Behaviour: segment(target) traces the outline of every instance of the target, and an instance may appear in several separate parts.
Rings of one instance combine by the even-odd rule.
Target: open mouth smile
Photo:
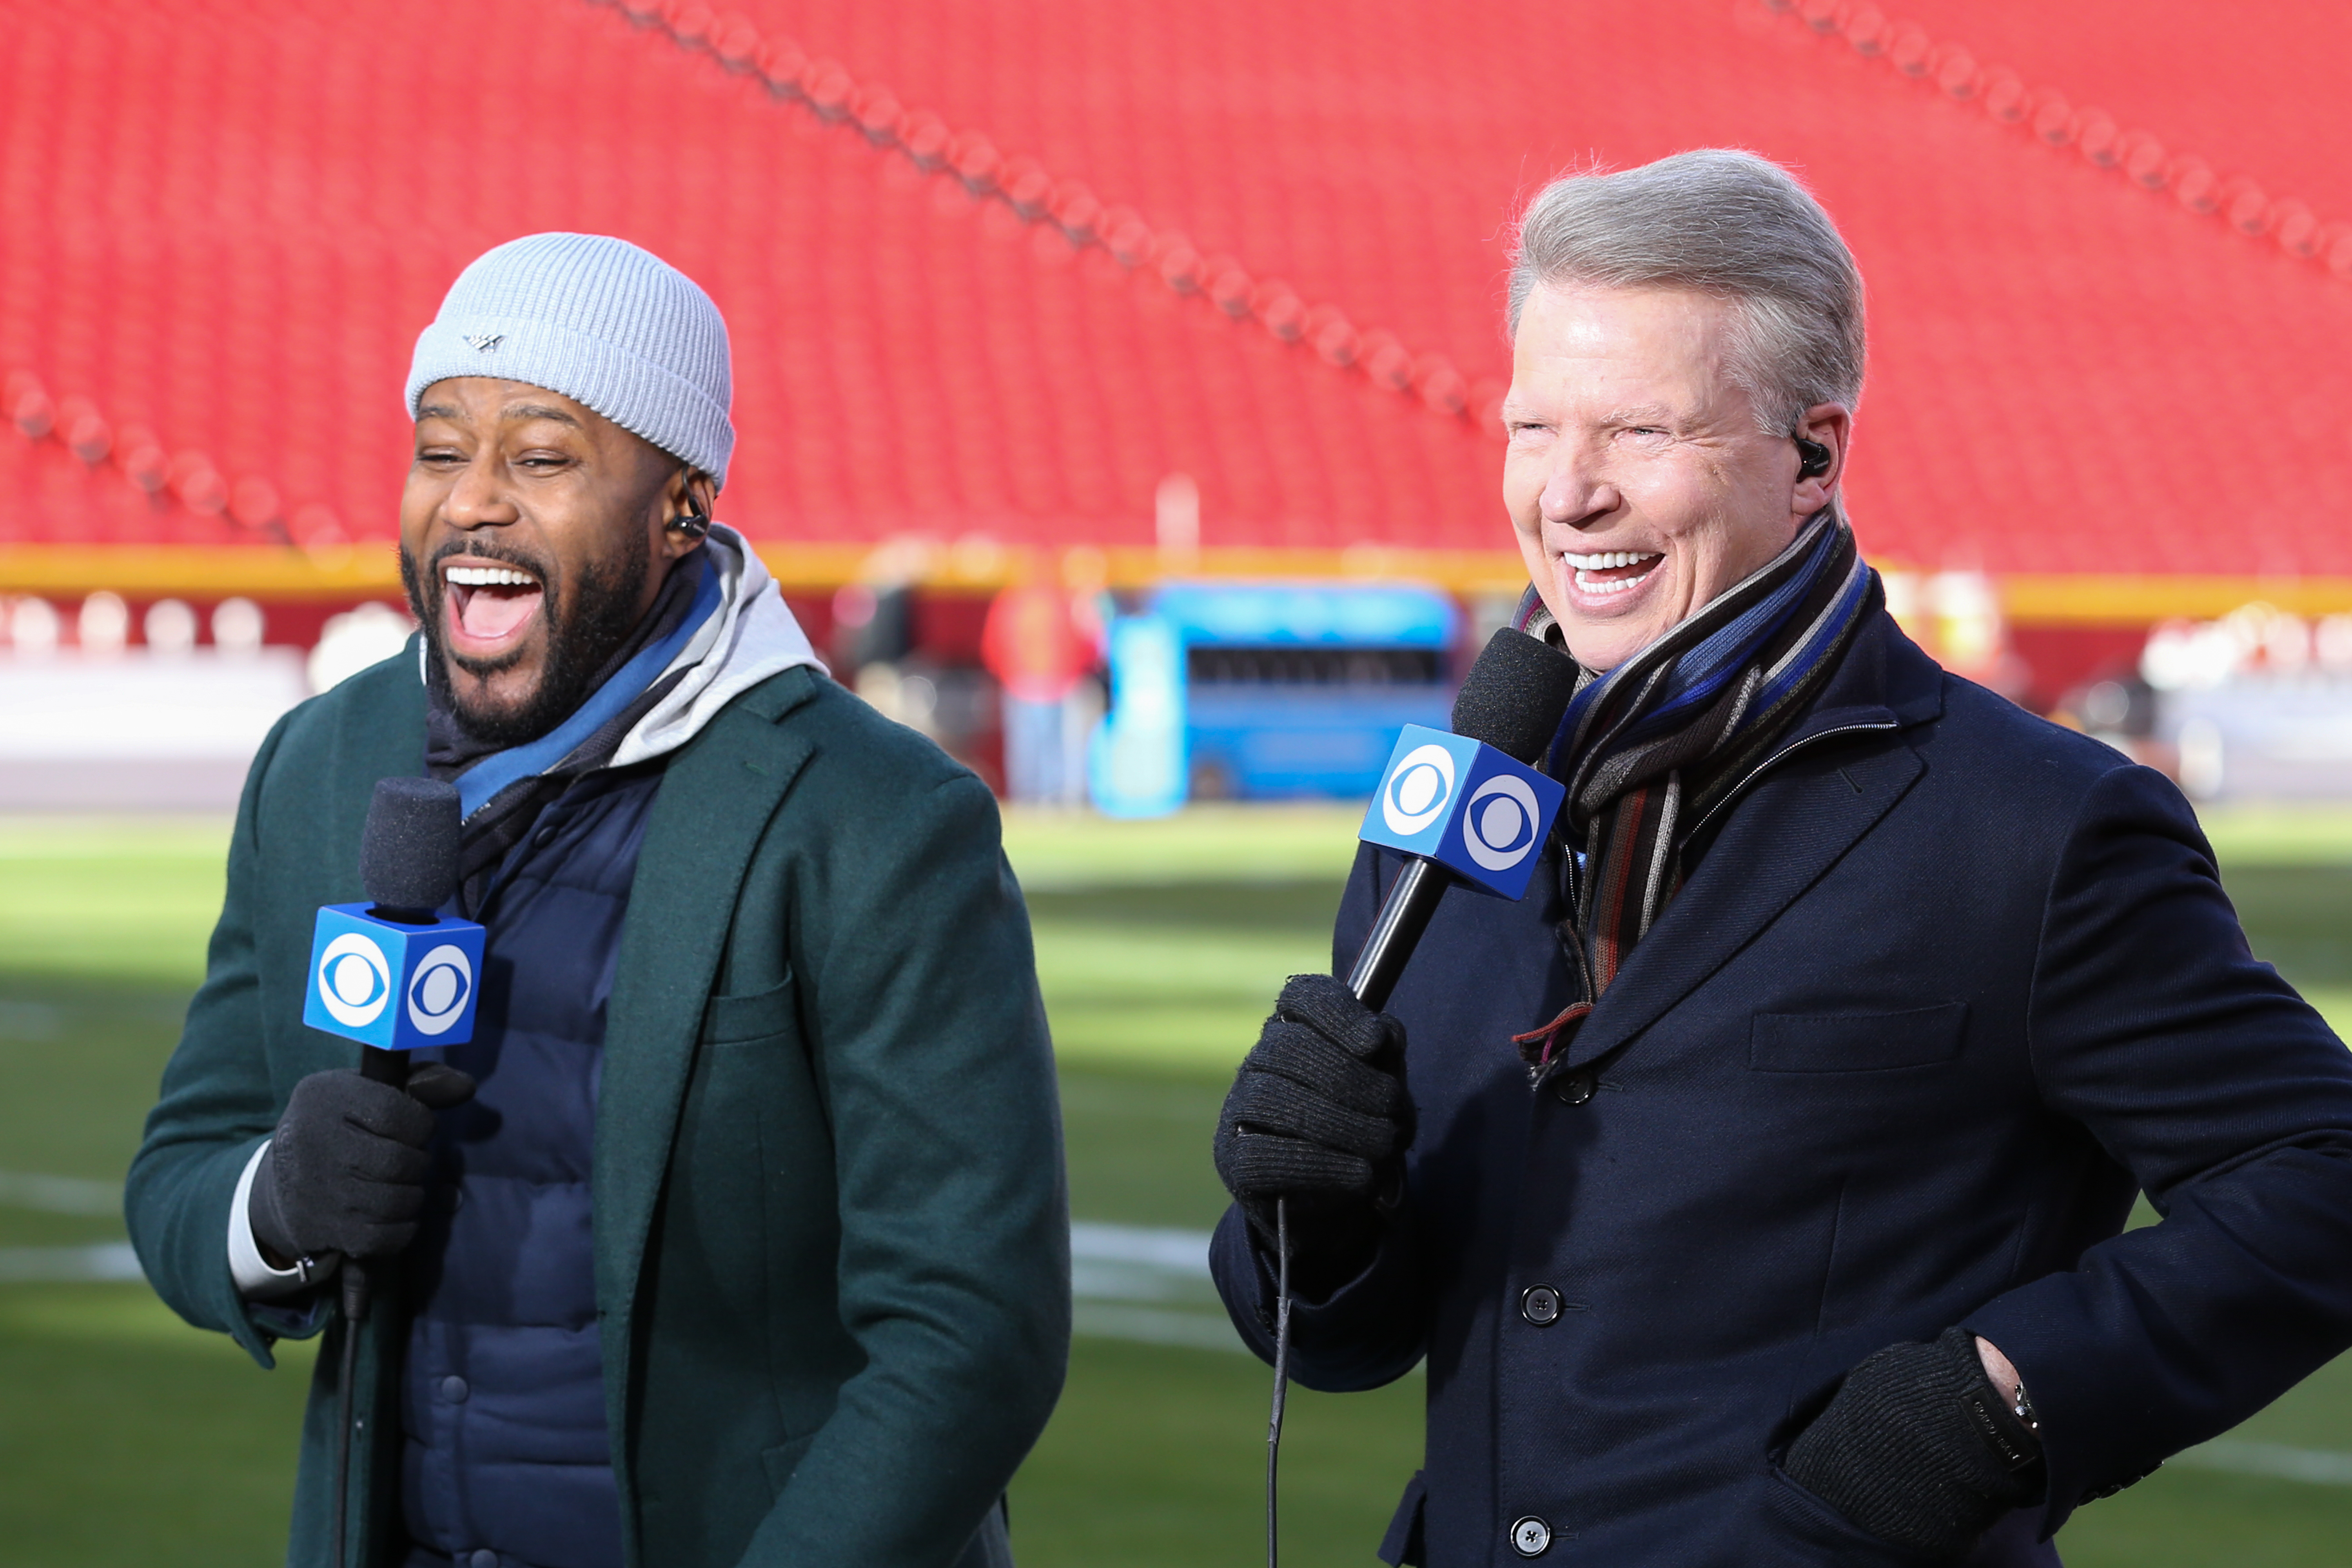
[[[543,584],[533,574],[511,564],[458,556],[444,562],[440,567],[445,587],[445,626],[451,639],[467,658],[492,658],[515,647],[528,630],[544,598]]]
[[[1601,598],[1630,592],[1646,581],[1664,556],[1660,552],[1622,551],[1591,553],[1562,552],[1559,557],[1564,574],[1579,595]]]

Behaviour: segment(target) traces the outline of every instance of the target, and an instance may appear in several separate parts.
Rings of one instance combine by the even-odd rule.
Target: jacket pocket
[[[761,991],[740,994],[716,994],[709,1000],[703,1020],[702,1039],[715,1046],[765,1038],[793,1029],[796,1022],[795,981],[789,974],[782,982]]]
[[[1751,1020],[1749,1067],[1758,1071],[1801,1073],[1854,1072],[1934,1065],[1957,1058],[1962,1043],[1968,1004],[1958,1002],[1893,1013],[1808,1015],[1757,1014]]]
[[[1375,1555],[1393,1568],[1417,1568],[1425,1562],[1424,1521],[1426,1496],[1425,1471],[1416,1471],[1407,1485],[1385,1536]]]

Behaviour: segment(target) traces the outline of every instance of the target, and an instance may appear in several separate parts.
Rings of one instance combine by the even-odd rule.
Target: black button
[[[1552,1081],[1553,1094],[1562,1102],[1570,1106],[1582,1106],[1593,1097],[1596,1086],[1594,1075],[1589,1069],[1579,1069],[1554,1075]]]
[[[1563,1307],[1562,1298],[1555,1288],[1545,1284],[1537,1284],[1523,1292],[1520,1308],[1521,1315],[1529,1323],[1538,1326],[1548,1326],[1558,1321]]]
[[[534,844],[538,847],[544,847],[551,843],[557,836],[559,829],[555,825],[550,824],[540,827],[534,835]]]
[[[470,1390],[467,1382],[461,1376],[451,1374],[440,1379],[435,1391],[444,1402],[450,1404],[463,1404],[468,1398]]]
[[[1552,1531],[1547,1521],[1540,1517],[1529,1515],[1515,1521],[1509,1528],[1509,1542],[1514,1551],[1522,1557],[1530,1558],[1541,1556],[1552,1542]]]

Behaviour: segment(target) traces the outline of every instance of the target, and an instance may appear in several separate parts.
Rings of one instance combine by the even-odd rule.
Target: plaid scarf
[[[1569,791],[1559,831],[1584,845],[1580,872],[1573,879],[1570,948],[1580,955],[1582,995],[1549,1024],[1514,1038],[1525,1060],[1538,1073],[1563,1047],[1683,883],[1689,831],[1745,779],[1831,675],[1866,604],[1874,574],[1860,558],[1849,526],[1833,512],[1816,515],[1777,558],[1612,670],[1590,679],[1571,701],[1550,749],[1546,770]],[[1523,600],[1522,628],[1545,636],[1549,616]]]

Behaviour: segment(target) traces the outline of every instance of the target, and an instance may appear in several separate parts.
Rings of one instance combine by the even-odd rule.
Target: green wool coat
[[[932,745],[803,667],[741,695],[670,760],[645,833],[610,998],[593,1175],[596,1281],[608,1418],[630,1565],[910,1568],[955,1563],[1045,1423],[1065,1376],[1069,1316],[1066,1202],[1053,1067],[1022,898],[1003,858],[989,791]],[[127,1184],[130,1232],[152,1285],[190,1322],[230,1333],[266,1368],[274,1334],[326,1331],[304,1428],[289,1562],[308,1568],[330,1562],[340,1323],[320,1302],[250,1308],[235,1290],[225,1247],[235,1184],[302,1076],[355,1064],[358,1047],[300,1023],[316,907],[359,900],[357,845],[375,780],[421,772],[425,706],[413,648],[292,711],[256,757],[239,810],[209,963]],[[397,1353],[405,1331],[395,1300],[381,1303],[362,1331],[351,1508],[353,1564],[383,1565],[398,1504]]]

